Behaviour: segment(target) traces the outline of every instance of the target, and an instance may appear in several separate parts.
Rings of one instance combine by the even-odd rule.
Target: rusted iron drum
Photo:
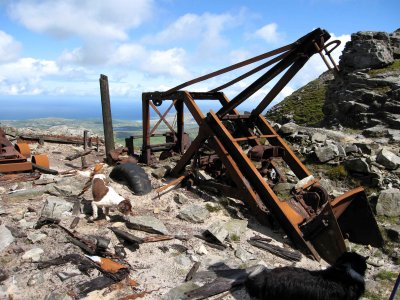
[[[37,165],[45,168],[49,168],[49,163],[48,156],[46,155],[35,155],[33,156],[32,157],[31,162]]]
[[[27,158],[29,158],[31,155],[29,145],[25,143],[18,143],[16,144],[15,145],[15,149],[20,153]]]

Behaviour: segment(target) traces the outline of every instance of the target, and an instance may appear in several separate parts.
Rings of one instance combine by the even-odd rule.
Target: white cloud
[[[270,23],[257,30],[254,35],[259,38],[263,39],[264,40],[268,43],[275,44],[280,43],[283,39],[282,33],[277,32],[278,25],[275,23]]]
[[[184,49],[180,48],[173,48],[163,51],[156,50],[148,53],[144,59],[141,65],[141,69],[151,74],[163,74],[175,76],[181,78],[185,78],[189,76],[189,72],[185,69],[184,64],[186,53]]]
[[[131,43],[125,43],[127,44],[122,44],[117,47],[115,51],[111,54],[108,64],[112,65],[129,64],[136,62],[144,58],[146,54],[146,50],[142,45]]]
[[[0,62],[7,62],[16,59],[20,51],[21,47],[20,43],[16,41],[13,37],[6,33],[0,30]]]
[[[9,14],[15,19],[31,30],[37,32],[44,33],[61,38],[72,36],[80,36],[84,38],[91,38],[96,37],[104,39],[113,39],[122,40],[127,38],[127,30],[137,27],[150,17],[153,9],[153,0],[137,0],[133,1],[129,0],[100,1],[82,0],[68,0],[64,1],[42,0],[37,1],[25,0],[13,1],[8,8]]]

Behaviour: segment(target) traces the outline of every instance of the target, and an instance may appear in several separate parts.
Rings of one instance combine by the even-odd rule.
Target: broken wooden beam
[[[92,151],[92,149],[88,150],[82,152],[79,152],[75,154],[70,155],[66,157],[65,156],[65,160],[71,161],[80,157],[82,157],[87,155],[91,153]]]
[[[249,243],[254,246],[260,248],[264,250],[266,250],[271,253],[282,258],[293,261],[300,261],[302,256],[300,252],[296,250],[288,250],[281,247],[269,244],[264,242],[260,240],[253,239],[249,239],[248,242]]]

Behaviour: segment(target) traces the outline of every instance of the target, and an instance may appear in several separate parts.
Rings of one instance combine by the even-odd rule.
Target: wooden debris
[[[185,279],[185,282],[192,280],[194,275],[197,271],[199,268],[201,263],[200,262],[196,262],[189,271]]]
[[[37,170],[41,172],[42,173],[56,175],[60,174],[59,173],[57,170],[51,169],[41,166],[38,165],[34,163],[32,163],[32,166],[33,170]]]
[[[119,229],[118,228],[110,227],[109,229],[113,231],[117,236],[118,237],[128,242],[133,243],[140,244],[144,242],[144,240],[129,233]]]
[[[80,219],[79,217],[75,217],[73,221],[71,223],[69,227],[70,229],[74,229],[78,224],[80,220]]]
[[[85,156],[91,153],[92,151],[92,149],[88,150],[81,152],[65,157],[65,160],[71,161],[77,159],[77,158]]]
[[[252,245],[259,248],[266,250],[275,255],[288,260],[295,261],[300,261],[302,256],[300,252],[296,250],[290,250],[284,249],[284,248],[269,244],[259,240],[258,240],[251,239],[247,241]]]

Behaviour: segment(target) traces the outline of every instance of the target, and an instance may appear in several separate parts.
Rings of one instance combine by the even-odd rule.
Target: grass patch
[[[397,274],[393,272],[389,271],[380,271],[376,276],[377,279],[388,281],[392,281],[394,282],[397,277]]]
[[[386,67],[377,69],[372,69],[368,71],[368,74],[371,76],[375,76],[384,73],[392,71],[395,71],[400,70],[400,59],[396,60],[390,65]]]
[[[343,165],[339,165],[337,166],[336,166],[327,171],[326,174],[331,180],[345,180],[348,175],[348,173]]]
[[[326,84],[321,79],[317,79],[308,83],[308,84],[296,91],[266,113],[266,118],[279,123],[282,123],[282,115],[292,114],[295,123],[299,125],[316,126],[323,120],[324,116],[322,109],[325,100]]]
[[[234,242],[239,242],[240,240],[240,236],[234,233],[232,233],[229,237],[230,240]]]
[[[380,294],[374,292],[369,290],[366,290],[364,294],[363,293],[363,297],[368,298],[370,300],[380,300],[382,299]]]

